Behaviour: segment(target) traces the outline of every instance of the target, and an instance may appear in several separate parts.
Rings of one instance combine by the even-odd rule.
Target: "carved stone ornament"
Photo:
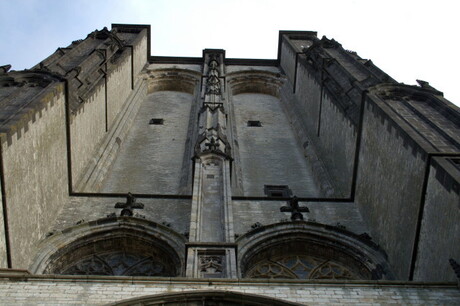
[[[291,220],[294,221],[299,221],[303,220],[303,217],[302,212],[309,212],[309,211],[308,207],[300,207],[298,198],[295,196],[288,201],[289,206],[282,206],[280,209],[281,212],[291,212]]]
[[[206,94],[221,95],[221,83],[219,77],[219,64],[215,58],[216,57],[212,57],[208,65],[209,67],[208,76],[206,84]]]
[[[223,255],[200,255],[200,272],[215,274],[216,273],[222,273],[223,271]]]
[[[215,138],[213,137],[212,136],[210,142],[206,143],[205,144],[205,145],[210,152],[215,152],[217,151],[219,146],[220,146],[219,142],[216,142]]]
[[[252,229],[256,229],[262,227],[262,224],[259,222],[257,222],[252,225],[251,226]]]
[[[127,199],[126,203],[120,202],[119,202],[115,204],[115,208],[122,208],[122,210],[120,214],[120,216],[133,216],[133,209],[143,209],[145,204],[141,203],[136,203],[136,198],[129,192],[128,191]]]

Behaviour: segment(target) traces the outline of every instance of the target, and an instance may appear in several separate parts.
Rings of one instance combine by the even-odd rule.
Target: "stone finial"
[[[302,221],[303,217],[302,212],[309,212],[309,211],[308,207],[300,207],[299,205],[299,201],[296,195],[288,201],[289,206],[282,206],[280,209],[281,212],[291,212],[291,220],[294,221]]]
[[[434,93],[434,94],[441,95],[442,97],[443,93],[438,90],[430,85],[430,83],[426,81],[417,79],[416,81],[422,89],[425,89],[430,91]]]
[[[120,214],[120,216],[133,216],[133,209],[142,209],[144,208],[144,204],[140,203],[136,203],[136,199],[129,191],[127,195],[127,199],[126,203],[120,202],[119,202],[115,204],[115,208],[122,208],[122,210]]]

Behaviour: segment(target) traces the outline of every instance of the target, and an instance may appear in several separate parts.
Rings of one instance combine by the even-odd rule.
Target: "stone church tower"
[[[226,58],[224,49],[205,49],[201,58],[150,56],[150,26],[114,24],[58,50],[28,71],[12,71],[8,65],[0,67],[0,178],[1,182],[0,237],[0,304],[28,304],[205,305],[270,305],[392,303],[459,304],[460,251],[460,110],[424,80],[417,87],[398,83],[372,63],[345,49],[333,39],[318,38],[315,32],[280,31],[277,60]]]

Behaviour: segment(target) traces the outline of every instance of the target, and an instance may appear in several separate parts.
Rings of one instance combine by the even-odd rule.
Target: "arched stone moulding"
[[[116,247],[117,243],[134,246],[133,255],[136,250],[144,254],[153,251],[157,253],[167,261],[167,265],[175,270],[170,273],[174,276],[184,275],[185,249],[185,243],[187,239],[182,235],[165,226],[143,219],[132,217],[111,217],[80,224],[69,228],[44,239],[38,249],[37,255],[29,269],[33,274],[59,274],[59,271],[64,271],[73,263],[65,261],[78,261],[80,251],[82,256],[89,255],[91,251],[118,251],[110,249]]]
[[[244,71],[240,71],[227,74],[228,82],[232,95],[236,95],[244,93],[255,93],[266,94],[271,95],[277,98],[281,98],[280,97],[279,91],[284,82],[285,82],[286,78],[280,74],[267,71],[253,70],[248,70]]]
[[[258,306],[262,305],[281,306],[296,306],[301,304],[291,302],[259,295],[236,292],[232,291],[212,290],[207,291],[199,290],[194,291],[190,291],[153,295],[129,299],[124,301],[108,304],[112,306],[147,305],[228,305],[233,305]]]
[[[260,227],[238,238],[237,239],[240,277],[245,278],[247,273],[258,263],[273,257],[288,255],[306,255],[331,260],[354,271],[356,276],[366,279],[394,279],[386,259],[386,255],[373,243],[345,230],[322,224],[309,222],[298,221],[296,222],[284,222]]]
[[[150,94],[157,91],[177,91],[187,93],[194,95],[197,87],[200,81],[201,75],[199,72],[191,70],[186,69],[174,68],[163,68],[161,69],[155,69],[147,71],[146,75],[148,82],[148,86],[147,93]]]

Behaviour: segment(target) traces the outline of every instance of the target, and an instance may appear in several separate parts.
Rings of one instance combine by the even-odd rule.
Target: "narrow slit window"
[[[150,118],[149,124],[152,125],[163,125],[164,123],[164,119],[160,118],[152,118],[151,120]]]
[[[256,120],[250,120],[247,122],[247,126],[250,127],[261,127],[262,125],[260,121]]]
[[[291,197],[292,193],[292,192],[288,186],[286,185],[264,185],[264,193],[269,197],[279,197],[286,198]]]

